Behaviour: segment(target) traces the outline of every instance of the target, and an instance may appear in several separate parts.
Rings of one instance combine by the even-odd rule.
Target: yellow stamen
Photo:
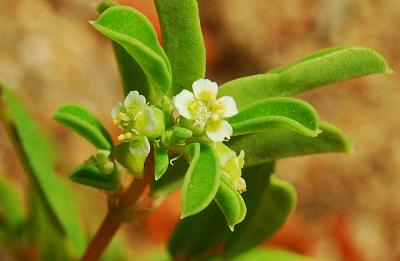
[[[114,125],[118,125],[120,122],[120,120],[116,118],[115,117],[112,121],[112,122]]]
[[[123,142],[125,139],[125,134],[121,134],[117,136],[117,139],[121,142]]]
[[[125,140],[130,140],[132,137],[132,133],[128,132],[126,134],[125,132],[124,138],[125,136]]]
[[[220,120],[220,116],[216,113],[212,114],[213,115],[209,118],[213,121],[216,122],[219,120]]]
[[[117,115],[117,119],[122,120],[125,118],[126,114],[121,112]]]

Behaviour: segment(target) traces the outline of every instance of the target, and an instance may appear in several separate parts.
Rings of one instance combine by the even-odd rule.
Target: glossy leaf
[[[116,146],[114,152],[114,156],[115,158],[119,163],[130,171],[129,173],[133,175],[138,178],[142,178],[143,174],[144,164],[147,157],[145,156],[135,156],[130,152],[128,143],[124,142]]]
[[[13,183],[7,178],[0,174],[0,212],[1,220],[0,224],[2,225],[4,224],[6,229],[8,233],[17,233],[20,226],[24,223],[25,219],[24,203],[17,188],[15,184]]]
[[[237,225],[235,231],[229,235],[226,242],[224,255],[230,257],[247,250],[261,243],[274,234],[285,221],[287,217],[294,209],[296,201],[296,194],[294,188],[288,183],[278,179],[272,174],[273,170],[273,164],[269,163],[262,166],[257,166],[244,169],[244,178],[247,184],[247,191],[243,195],[247,208],[247,214],[245,220],[241,223]]]
[[[205,144],[194,143],[187,146],[190,162],[190,164],[186,174],[182,188],[182,195],[181,218],[196,214],[201,211],[209,205],[217,192],[219,185],[218,160],[213,148]]]
[[[285,250],[274,248],[263,248],[259,247],[261,248],[256,248],[249,251],[243,253],[230,259],[232,261],[267,261],[265,260],[272,261],[317,261],[311,257],[305,256],[292,252]]]
[[[154,152],[155,164],[155,168],[154,172],[155,180],[159,180],[165,173],[167,170],[169,165],[169,161],[168,152],[165,150],[157,147],[157,146],[158,145],[154,146]]]
[[[328,123],[320,122],[319,128],[322,132],[316,137],[307,137],[291,131],[279,128],[276,128],[260,133],[232,138],[229,143],[229,146],[234,150],[238,152],[243,149],[246,153],[245,160],[245,166],[248,167],[283,158],[312,154],[337,152],[348,153],[352,151],[352,142],[340,129]]]
[[[318,127],[318,116],[314,108],[307,103],[297,99],[282,97],[277,97],[275,98],[270,98],[252,105],[242,110],[236,115],[228,119],[233,129],[233,134],[234,136],[264,131],[276,127],[274,128],[282,127],[294,131],[306,136],[316,137],[319,132]]]
[[[18,98],[11,93],[8,89],[2,87],[2,99],[4,103],[0,105],[4,125],[9,132],[10,137],[13,139],[16,150],[18,151],[25,167],[27,175],[31,178],[32,184],[36,187],[40,197],[54,226],[70,239],[74,250],[78,256],[84,251],[86,243],[77,210],[72,201],[71,195],[66,183],[59,177],[55,175],[53,168],[53,159],[51,154],[51,150],[46,139],[30,116],[25,108]]]
[[[170,60],[173,80],[172,85],[171,94],[175,95],[183,89],[191,89],[192,84],[196,79],[204,78],[206,66],[206,52],[200,24],[197,0],[155,0],[155,2],[160,22],[163,39],[163,47]]]
[[[137,90],[140,94],[146,97],[150,97],[150,84],[145,73],[138,63],[135,60],[121,45],[114,41],[111,40],[113,48],[119,71],[125,96],[131,91]],[[97,12],[102,13],[109,8],[118,5],[118,4],[111,1],[107,1],[100,3],[97,7]]]
[[[245,203],[242,197],[239,192],[232,187],[222,176],[219,188],[214,200],[217,204],[223,213],[227,222],[228,226],[232,232],[234,230],[234,226],[239,223],[243,221],[246,215],[246,211],[247,211]]]
[[[129,7],[119,6],[113,6],[104,11],[98,19],[91,24],[104,35],[119,45],[133,58],[143,71],[149,82],[150,89],[148,93],[152,102],[159,102],[163,95],[167,93],[171,84],[171,70],[168,58],[159,44],[155,30],[151,24],[145,16],[139,12]],[[123,66],[127,61],[129,68],[121,67],[131,73],[137,73],[136,64],[126,57],[119,66]],[[143,75],[137,74],[141,81],[131,80],[127,73],[123,73],[123,80],[130,84],[135,84],[143,82]],[[134,89],[141,88],[140,86],[133,86],[128,89]],[[121,57],[117,52],[117,57],[124,59],[122,55]]]
[[[80,184],[85,185],[92,187],[109,191],[113,191],[118,188],[119,184],[118,176],[114,173],[108,174],[104,173],[98,168],[93,164],[86,163],[88,164],[83,164],[78,167],[74,169],[70,176],[70,179],[75,182]]]
[[[60,123],[74,130],[90,142],[99,149],[111,150],[113,146],[112,140],[110,136],[105,128],[97,118],[83,107],[79,105],[73,104],[67,104],[60,107],[57,112],[53,116],[53,118]]]
[[[383,57],[375,51],[364,47],[338,47],[320,51],[312,54],[300,61],[292,65],[285,67],[276,69],[264,74],[260,74],[241,78],[225,83],[219,88],[219,96],[229,95],[234,97],[239,110],[261,100],[276,96],[288,96],[293,95],[310,90],[317,87],[343,80],[376,73],[388,73],[392,72]]]

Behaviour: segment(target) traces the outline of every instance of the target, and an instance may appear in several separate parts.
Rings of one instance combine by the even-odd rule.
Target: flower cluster
[[[206,137],[208,141],[212,143],[219,159],[220,170],[220,174],[230,182],[235,189],[241,193],[246,191],[246,184],[244,180],[241,176],[241,170],[244,164],[244,153],[242,150],[237,157],[237,154],[222,143],[232,135],[233,131],[232,127],[225,119],[236,115],[238,112],[234,99],[229,96],[224,96],[217,99],[218,87],[216,83],[206,79],[199,79],[192,84],[193,93],[187,90],[184,90],[174,97],[173,104],[172,115],[165,115],[174,119],[173,127],[165,131],[164,114],[160,109],[146,104],[146,98],[135,91],[131,91],[126,97],[124,101],[115,106],[112,110],[113,123],[122,129],[123,133],[118,136],[118,141],[129,143],[129,152],[136,157],[146,157],[150,151],[150,144],[149,139],[157,139],[166,147],[176,144],[184,144],[186,140],[194,138],[190,142],[195,142]]]

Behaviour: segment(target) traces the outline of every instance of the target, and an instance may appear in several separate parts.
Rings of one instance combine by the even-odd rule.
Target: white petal
[[[206,131],[207,135],[212,141],[216,142],[220,142],[224,141],[225,138],[229,139],[233,132],[233,130],[230,124],[226,121],[221,121],[219,125],[215,127],[213,126],[211,127],[207,126]]]
[[[224,108],[223,117],[226,118],[231,117],[237,114],[238,112],[238,110],[234,99],[230,96],[224,96],[218,99],[218,101],[222,104]]]
[[[157,120],[151,107],[149,106],[145,106],[145,108],[136,115],[135,122],[135,128],[136,128],[141,132],[146,132],[150,131],[154,128],[155,128],[157,124]]]
[[[142,95],[139,94],[138,91],[130,91],[126,97],[124,101],[124,105],[127,111],[128,112],[134,114],[139,111],[143,109],[146,103],[146,98]]]
[[[120,103],[116,105],[112,108],[111,115],[111,116],[113,119],[117,117],[117,116],[121,111],[121,106],[122,104]]]
[[[207,79],[200,79],[196,81],[192,84],[192,86],[194,94],[197,99],[202,99],[205,95],[206,97],[210,96],[210,97],[215,99],[217,95],[218,91],[218,87],[217,83],[211,81]]]
[[[129,149],[131,153],[135,156],[146,156],[149,154],[150,150],[150,145],[148,140],[147,137],[143,136],[136,136],[133,140],[129,142]]]
[[[193,93],[187,90],[183,90],[177,95],[176,96],[174,102],[175,102],[175,106],[179,113],[179,114],[188,119],[192,119],[193,117],[190,112],[189,109],[190,106],[195,100]]]

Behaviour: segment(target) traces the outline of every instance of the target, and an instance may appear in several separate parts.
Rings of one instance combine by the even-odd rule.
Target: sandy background
[[[400,119],[399,115],[400,77],[396,74],[371,76],[332,85],[300,95],[316,108],[321,118],[342,128],[355,141],[355,152],[351,155],[330,154],[281,160],[278,164],[277,172],[279,176],[293,183],[298,192],[298,207],[286,225],[269,244],[275,244],[326,260],[400,260]],[[32,113],[61,149],[58,169],[62,176],[94,152],[91,146],[68,130],[51,121],[50,116],[61,103],[74,102],[85,105],[98,115],[110,130],[114,131],[109,118],[109,110],[121,97],[120,84],[110,44],[89,26],[88,21],[96,18],[95,1],[76,0],[0,0],[0,79],[23,97]],[[353,44],[366,46],[377,50],[385,56],[394,71],[399,71],[400,41],[400,0],[219,0],[211,1],[199,0],[208,53],[208,77],[220,83],[237,77],[266,71],[274,67],[289,64],[313,51],[334,45]],[[173,203],[167,205],[142,227],[135,229],[136,234],[147,235],[148,244],[162,242],[168,232],[160,229],[171,227],[177,210]],[[100,219],[104,212],[104,195],[77,185],[71,187],[83,194],[82,212],[98,213]],[[6,173],[13,173],[16,163],[10,162],[13,157],[4,136],[1,132],[1,164]],[[125,1],[144,10],[156,22],[150,0]],[[127,226],[127,231],[134,229]]]

